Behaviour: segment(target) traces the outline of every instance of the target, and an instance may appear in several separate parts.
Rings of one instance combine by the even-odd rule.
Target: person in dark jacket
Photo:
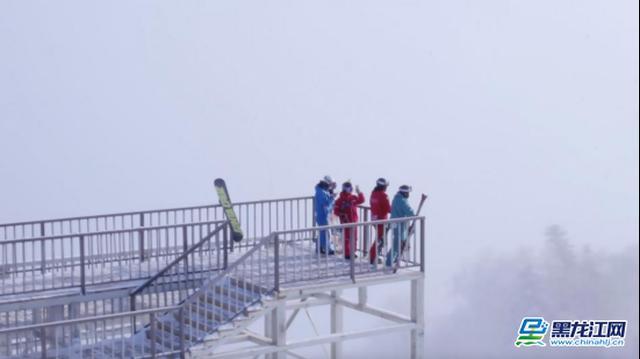
[[[340,219],[341,224],[354,223],[358,221],[358,206],[366,201],[363,194],[356,185],[355,189],[356,195],[352,194],[354,188],[350,181],[342,184],[342,190],[334,206],[334,212]],[[357,244],[357,228],[343,228],[344,252],[345,259],[350,259],[351,255],[355,255]],[[351,241],[353,241],[354,248],[351,248]]]
[[[407,185],[402,185],[395,196],[392,203],[391,218],[413,217],[415,214],[408,202],[409,195],[412,189]],[[395,264],[402,247],[402,243],[407,239],[408,233],[408,227],[407,223],[396,223],[392,225],[393,231],[393,243],[391,251],[388,252],[386,260],[386,266],[391,267]]]
[[[334,202],[334,197],[330,192],[330,188],[334,182],[330,176],[324,176],[316,186],[314,199],[316,219],[316,223],[320,226],[325,226],[329,224],[329,216],[332,210]],[[326,230],[321,230],[319,234],[319,239],[316,243],[316,252],[323,254],[335,255],[335,251],[328,237],[328,234]]]
[[[371,194],[370,201],[370,207],[373,221],[384,220],[388,219],[389,214],[391,211],[391,205],[388,197],[386,191],[388,187],[389,183],[385,178],[379,178],[376,182],[376,186]],[[381,224],[376,226],[377,227],[376,234],[376,241],[372,245],[369,252],[370,263],[374,265],[377,255],[381,254],[383,249],[385,229],[385,225]]]

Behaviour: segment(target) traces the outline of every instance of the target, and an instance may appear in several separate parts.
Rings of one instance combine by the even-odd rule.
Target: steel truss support
[[[356,285],[358,292],[357,301],[351,301],[342,297],[344,287],[314,292],[307,291],[303,296],[300,292],[281,293],[269,303],[270,309],[264,312],[264,335],[255,333],[247,328],[235,339],[227,343],[241,343],[242,339],[257,346],[225,350],[225,344],[218,346],[214,344],[215,350],[198,351],[194,356],[218,359],[244,358],[248,357],[253,358],[280,359],[287,358],[304,359],[301,355],[291,351],[305,347],[331,344],[331,359],[343,359],[343,341],[398,332],[410,333],[410,359],[424,359],[424,276],[414,276],[408,279],[410,283],[410,312],[408,316],[371,306],[367,304],[367,285]],[[287,340],[287,330],[298,315],[299,311],[312,307],[329,305],[330,313],[330,334],[299,340]],[[345,331],[343,319],[345,308],[383,319],[392,324],[379,327],[356,331]],[[290,316],[285,315],[287,310],[291,311]]]
[[[411,331],[411,344],[410,359],[422,359],[424,356],[424,278],[411,280],[411,321],[416,324],[416,328]]]
[[[332,335],[344,332],[343,331],[343,307],[338,301],[342,292],[341,290],[331,291],[331,298],[333,301],[330,305],[330,313],[331,311],[330,319],[331,333]],[[343,349],[341,341],[336,341],[331,343],[331,359],[342,359],[342,353]]]

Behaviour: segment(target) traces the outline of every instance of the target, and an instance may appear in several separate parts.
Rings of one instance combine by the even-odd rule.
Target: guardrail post
[[[182,228],[183,244],[183,253],[186,253],[188,249],[188,243],[187,238],[188,232],[187,227],[185,224]],[[188,279],[189,270],[188,268],[189,264],[188,259],[188,254],[184,259],[185,275],[185,279]]]
[[[369,244],[369,225],[364,224],[363,237],[363,247],[362,249],[363,253],[363,257],[364,257],[368,254]],[[364,218],[364,222],[368,222],[369,220],[369,209],[365,207],[364,208],[363,214]]]
[[[312,227],[314,227],[317,225],[316,218],[316,202],[315,195],[312,199],[312,212],[311,210],[312,216]]]
[[[136,299],[135,294],[131,295],[130,296],[130,306],[129,311],[134,312],[136,311]],[[132,333],[136,333],[137,332],[136,327],[136,317],[134,314],[132,317]]]
[[[150,342],[151,340],[150,346],[152,359],[156,357],[156,340],[155,342],[156,334],[156,322],[155,313],[150,313]]]
[[[179,330],[180,344],[180,358],[183,359],[185,358],[185,351],[184,334],[185,336],[184,329],[184,318],[183,307],[181,306],[178,311]]]
[[[145,252],[144,243],[144,229],[140,229],[139,232],[139,241],[140,257],[140,261],[143,262],[144,260],[144,250]],[[144,227],[144,213],[140,213],[139,218],[140,223],[140,227]]]
[[[41,242],[41,272],[44,273],[45,271],[46,265],[45,244],[43,239]],[[44,222],[40,222],[40,235],[41,237],[45,237],[45,224]]]
[[[421,249],[420,256],[420,269],[424,274],[425,268],[425,249],[426,251],[425,244],[425,219],[423,216],[420,220],[420,251]]]
[[[350,254],[349,258],[350,262],[350,276],[353,283],[357,282],[356,281],[355,276],[355,241],[354,237],[356,231],[356,227],[351,227],[349,231],[349,236]],[[343,236],[346,231],[345,227],[343,230]]]
[[[41,357],[44,359],[48,358],[47,357],[46,346],[46,327],[42,327],[40,333],[41,331],[41,339],[40,337],[41,343]]]
[[[85,264],[86,260],[85,259],[85,245],[84,236],[80,235],[79,239],[80,255],[80,283],[82,296],[86,294],[86,279]]]
[[[275,291],[279,292],[280,286],[280,268],[279,247],[279,236],[275,234],[274,239],[274,285]]]
[[[227,221],[223,230],[224,231],[223,240],[223,269],[227,270],[228,262],[228,249],[229,229],[230,223]]]

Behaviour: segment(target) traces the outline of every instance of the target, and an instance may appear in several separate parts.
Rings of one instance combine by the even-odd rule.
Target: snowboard
[[[404,254],[405,249],[410,246],[406,245],[407,242],[413,233],[415,229],[416,219],[410,226],[407,234],[406,241],[402,241],[400,251],[398,255],[394,266],[393,273],[396,273],[399,268],[400,262]],[[422,208],[428,196],[426,194],[422,194],[415,216],[419,216]],[[424,250],[424,248],[421,249]]]
[[[230,223],[231,231],[231,236],[234,242],[240,242],[243,238],[243,234],[242,229],[235,212],[232,206],[231,202],[225,182],[222,178],[218,178],[214,181],[214,185],[219,199],[219,203],[222,207],[225,215],[227,219]]]

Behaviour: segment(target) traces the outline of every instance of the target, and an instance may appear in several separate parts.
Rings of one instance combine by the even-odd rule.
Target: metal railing
[[[143,282],[129,293],[130,307],[132,311],[143,309],[177,305],[199,288],[202,284],[212,273],[226,269],[228,265],[229,233],[229,222],[227,221],[216,227],[199,241],[188,248],[185,246],[184,251],[154,275]],[[222,240],[220,235],[222,232]]]
[[[110,272],[117,280],[128,280],[151,275],[153,261],[145,261],[145,256],[160,256],[151,248],[144,248],[155,243],[146,239],[159,229],[175,228],[202,223],[216,223],[224,219],[222,208],[218,205],[210,205],[124,213],[24,222],[0,225],[0,295],[74,287],[86,288],[88,276],[97,276],[96,267],[87,267],[79,262],[86,261],[92,264],[99,263],[111,269],[136,258],[145,263],[132,263],[132,274],[119,270]],[[256,241],[274,231],[282,229],[303,228],[313,226],[313,197],[293,197],[280,199],[240,202],[233,205],[246,237],[240,243],[229,242],[229,249],[239,254],[253,247]],[[182,244],[157,249],[158,253],[176,250],[172,255],[183,250]],[[110,254],[117,249],[118,256]],[[114,239],[117,234],[121,239]],[[84,256],[78,254],[86,252]]]
[[[203,205],[199,206],[128,212],[99,215],[0,224],[0,241],[7,240],[88,233],[162,226],[214,221],[225,219],[221,205]],[[276,230],[285,229],[310,227],[313,223],[313,196],[285,198],[255,201],[238,202],[233,204],[246,238],[259,239]],[[241,242],[245,246],[253,246],[253,240]]]
[[[79,287],[83,294],[88,286],[148,278],[209,233],[214,226],[225,223],[225,221],[206,222],[111,231],[0,241],[0,295],[15,294]],[[212,251],[217,250],[211,246]]]
[[[8,329],[0,329],[0,357],[33,358],[92,358],[96,357],[139,358],[149,358],[161,355],[178,355],[185,352],[185,348],[159,348],[156,340],[146,342],[142,337],[143,323],[155,323],[157,318],[173,310],[179,310],[179,306],[158,308],[91,317],[31,325]],[[133,316],[144,319],[138,327],[131,326]],[[149,336],[159,335],[156,326],[152,324]],[[136,336],[136,332],[141,333]]]
[[[349,278],[355,283],[357,275],[385,272],[394,272],[399,269],[418,268],[424,272],[425,217],[406,217],[379,221],[360,222],[329,226],[321,226],[305,229],[274,232],[273,237],[275,248],[274,268],[276,269],[276,278],[277,290],[282,285],[293,285],[298,282],[326,280],[338,278]],[[342,249],[332,255],[318,255],[315,239],[320,237],[324,233],[332,242],[341,244]],[[348,247],[351,253],[346,253]]]
[[[408,217],[388,220],[276,231],[258,241],[239,258],[211,277],[205,279],[199,289],[190,293],[179,305],[82,319],[78,319],[0,330],[0,355],[19,357],[35,356],[48,357],[93,357],[97,356],[130,357],[183,356],[189,347],[201,341],[213,331],[247,313],[248,308],[259,303],[284,286],[327,280],[350,280],[355,282],[359,277],[371,275],[393,275],[393,269],[417,268],[424,272],[425,258],[425,217]],[[343,259],[338,255],[324,255],[317,252],[315,239],[322,233],[333,236],[333,240],[349,241],[351,250],[359,255]],[[387,263],[380,265],[369,256],[371,248],[357,248],[358,243],[371,242],[377,257],[379,244],[382,249],[379,254]],[[188,254],[173,260],[171,268],[185,262]],[[194,252],[211,240],[206,237],[192,247]],[[216,322],[212,327],[209,316],[214,305]],[[209,233],[219,233],[219,227]]]

